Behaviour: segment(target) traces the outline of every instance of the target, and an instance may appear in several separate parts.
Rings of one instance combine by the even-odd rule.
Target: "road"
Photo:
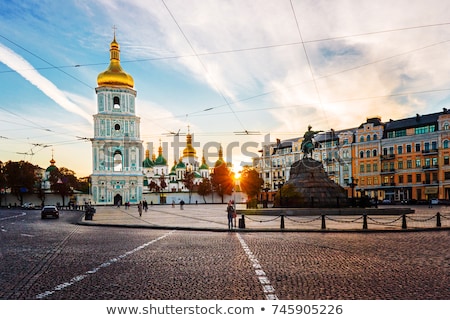
[[[60,219],[41,220],[38,210],[0,210],[0,299],[16,300],[29,299],[65,300],[112,299],[226,300],[301,299],[404,299],[413,300],[450,299],[450,234],[448,230],[419,232],[343,233],[265,233],[189,231],[89,226],[77,224],[82,214],[78,212],[62,212]]]

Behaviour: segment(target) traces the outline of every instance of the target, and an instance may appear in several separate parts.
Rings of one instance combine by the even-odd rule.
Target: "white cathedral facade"
[[[94,116],[94,135],[92,143],[93,172],[91,176],[91,186],[92,200],[94,204],[119,204],[126,203],[135,204],[142,200],[143,186],[143,176],[142,172],[143,152],[142,142],[140,138],[140,118],[135,115],[135,99],[137,93],[134,89],[134,79],[122,69],[120,63],[120,54],[119,45],[114,37],[110,45],[110,65],[106,70],[98,75],[96,92],[97,98],[97,112]]]
[[[120,65],[120,50],[114,34],[114,38],[110,45],[110,63],[107,69],[98,75],[96,92],[97,98],[97,112],[94,116],[94,135],[92,143],[93,172],[91,176],[91,201],[97,205],[105,205],[136,204],[143,200],[153,199],[157,203],[166,203],[167,192],[172,194],[167,198],[170,202],[184,198],[179,194],[175,194],[189,191],[184,184],[184,179],[187,172],[193,172],[194,184],[199,184],[203,178],[209,178],[210,170],[204,158],[200,164],[192,143],[192,135],[188,132],[186,140],[186,146],[181,157],[170,169],[160,146],[157,157],[146,150],[144,158],[143,142],[140,137],[140,118],[136,116],[135,99],[137,93],[134,89],[134,81],[131,75],[125,72]],[[221,151],[218,156],[223,161]]]

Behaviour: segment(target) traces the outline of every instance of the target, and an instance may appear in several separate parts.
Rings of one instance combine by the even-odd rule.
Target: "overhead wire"
[[[241,126],[244,131],[244,132],[248,132],[244,125],[240,119],[235,112],[230,103],[222,91],[212,77],[209,72],[208,69],[200,57],[197,53],[191,42],[183,30],[173,14],[167,5],[164,0],[161,0],[168,12],[171,17],[174,21],[178,28],[181,33],[191,49],[194,53],[198,60],[200,64],[206,73],[207,76],[209,76],[215,88],[227,105]]]

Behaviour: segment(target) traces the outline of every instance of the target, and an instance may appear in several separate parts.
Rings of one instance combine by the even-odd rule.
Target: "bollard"
[[[367,222],[367,215],[365,212],[363,215],[363,230],[367,230],[368,229]]]
[[[402,229],[407,229],[406,218],[406,214],[403,214],[402,219]]]
[[[321,216],[322,220],[321,227],[322,230],[326,229],[325,217],[326,216],[322,214]]]
[[[441,219],[440,212],[437,212],[436,216],[437,220],[436,221],[436,225],[437,227],[441,227]]]
[[[245,217],[243,214],[241,219],[239,219],[239,228],[244,229],[245,229]]]
[[[284,229],[285,228],[284,215],[281,215],[281,220],[280,229]]]

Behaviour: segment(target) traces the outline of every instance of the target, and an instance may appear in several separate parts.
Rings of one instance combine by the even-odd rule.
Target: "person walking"
[[[231,202],[232,201],[228,202],[227,210],[228,225],[228,229],[231,230],[233,229],[233,220],[235,213],[234,207],[233,206]]]
[[[142,217],[143,206],[141,200],[138,205],[138,208],[139,216]]]

